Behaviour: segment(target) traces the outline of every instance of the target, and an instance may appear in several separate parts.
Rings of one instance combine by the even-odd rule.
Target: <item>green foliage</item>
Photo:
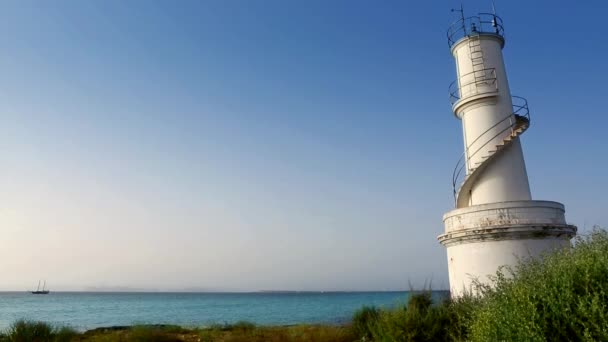
[[[352,328],[354,333],[360,340],[387,341],[449,341],[454,336],[460,336],[463,328],[457,325],[459,321],[456,313],[462,312],[464,307],[455,308],[459,303],[447,301],[447,300],[434,306],[430,290],[411,295],[407,304],[390,310],[378,310],[371,308],[365,308],[357,312],[353,318]]]
[[[574,247],[556,250],[541,257],[524,259],[515,268],[503,268],[496,273],[490,285],[477,283],[474,289],[477,296],[470,293],[460,298],[433,304],[429,290],[412,296],[407,305],[388,310],[381,310],[374,314],[366,314],[366,307],[353,316],[353,331],[360,340],[387,341],[608,341],[608,231],[597,229],[588,235],[576,238]]]
[[[503,269],[499,271],[493,281],[492,287],[480,286],[484,298],[483,303],[474,313],[474,318],[470,323],[470,339],[474,341],[503,340],[552,341],[591,341],[608,340],[608,231],[596,229],[590,235],[576,238],[575,247],[558,250],[541,258],[524,260],[514,269]]]
[[[15,342],[49,342],[53,341],[53,328],[49,324],[42,322],[37,322],[22,320],[18,320],[12,324],[7,333],[8,341]]]
[[[446,340],[455,341],[468,341],[468,331],[473,318],[473,312],[481,306],[481,300],[478,296],[474,296],[471,294],[465,294],[463,297],[447,300],[443,304],[449,312],[449,322],[447,327],[447,336]]]
[[[21,342],[65,342],[72,341],[78,334],[74,329],[67,327],[54,327],[47,323],[34,321],[18,320],[12,324],[5,334],[0,335],[0,341]]]
[[[74,340],[79,334],[78,332],[73,329],[72,328],[63,326],[64,327],[55,328],[54,331],[54,342],[69,342]]]
[[[364,306],[360,309],[353,315],[351,329],[355,335],[362,339],[370,339],[372,336],[371,328],[377,321],[380,314],[380,310],[375,307]]]

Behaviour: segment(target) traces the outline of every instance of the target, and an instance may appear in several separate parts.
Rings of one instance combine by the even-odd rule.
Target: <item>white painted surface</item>
[[[522,148],[519,139],[517,138],[499,154],[501,155],[496,156],[479,177],[473,186],[471,194],[470,205],[475,205],[498,202],[524,200],[529,200],[532,198],[528,181],[527,173],[522,153]]]
[[[462,118],[465,141],[465,150],[467,154],[467,163],[466,172],[475,167],[476,163],[483,162],[511,132],[508,128],[514,122],[512,102],[502,54],[501,40],[493,35],[480,35],[479,42],[482,50],[484,63],[483,68],[495,70],[496,81],[490,85],[475,83],[473,77],[473,64],[470,56],[469,39],[462,40],[451,49],[457,61],[458,79],[461,85],[472,84],[461,88],[461,98],[454,106],[457,116]],[[476,182],[471,190],[469,205],[474,205],[506,201],[531,200],[531,195],[521,145],[517,137],[505,150],[500,152]],[[492,95],[483,97],[484,90],[486,95]],[[490,76],[489,72],[484,74]]]
[[[514,120],[511,96],[502,54],[503,39],[489,33],[479,37],[484,60],[483,69],[493,69],[492,74],[496,76],[496,81],[480,83],[473,78],[473,69],[468,38],[463,39],[451,48],[456,62],[461,97],[453,106],[455,115],[462,120],[465,149],[468,158],[467,173],[479,163],[487,160],[487,167],[480,171],[479,176],[473,183],[468,201],[460,204],[461,208],[448,212],[444,217],[445,233],[438,238],[447,248],[450,287],[453,296],[460,296],[465,289],[470,291],[474,278],[485,284],[489,282],[488,276],[495,275],[500,266],[515,266],[521,258],[534,257],[553,249],[569,246],[571,237],[576,234],[576,227],[566,224],[564,206],[558,202],[532,201],[521,144],[517,136],[492,158],[488,158],[511,132],[508,128]]]
[[[569,239],[552,237],[541,239],[523,239],[511,240],[491,241],[463,244],[448,247],[447,250],[450,288],[452,296],[458,296],[462,295],[464,290],[471,290],[472,281],[476,279],[483,283],[489,283],[488,275],[495,275],[500,266],[508,265],[513,267],[523,257],[535,257],[544,252],[557,248],[569,246]]]

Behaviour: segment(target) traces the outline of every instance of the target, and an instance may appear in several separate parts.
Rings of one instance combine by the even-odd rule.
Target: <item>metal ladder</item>
[[[468,44],[473,71],[474,81],[476,86],[482,83],[486,83],[486,70],[484,62],[483,52],[481,46],[481,41],[479,33],[473,31],[468,40]]]

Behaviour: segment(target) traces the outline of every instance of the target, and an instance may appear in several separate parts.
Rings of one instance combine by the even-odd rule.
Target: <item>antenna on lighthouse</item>
[[[460,12],[461,16],[461,19],[464,23],[464,12],[462,3],[461,2],[460,9],[456,9],[452,8],[451,11],[452,12]]]
[[[454,21],[453,25],[455,26],[456,23],[459,23],[461,27],[460,30],[462,30],[462,32],[466,34],[465,19],[464,15],[464,11],[462,3],[461,2],[460,9],[456,9],[452,8],[451,11],[452,12],[460,12],[460,16],[461,16],[460,20],[458,20]],[[449,31],[448,33],[448,37],[450,35]],[[450,38],[447,39],[450,40]]]
[[[492,27],[496,28],[495,29],[495,33],[499,34],[499,33],[498,25],[496,17],[495,1],[492,1],[492,5],[493,17],[491,23]]]

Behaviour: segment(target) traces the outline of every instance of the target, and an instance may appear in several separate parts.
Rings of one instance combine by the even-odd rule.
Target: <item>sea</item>
[[[46,295],[35,295],[24,292],[0,292],[0,329],[7,329],[15,320],[22,319],[43,321],[60,326],[68,326],[81,331],[102,327],[142,324],[172,324],[188,327],[202,327],[214,324],[228,324],[240,321],[247,321],[260,325],[329,324],[343,324],[350,320],[354,312],[363,306],[374,306],[382,308],[388,308],[408,302],[409,292],[266,292],[244,293],[167,293],[65,292],[52,292]],[[448,296],[446,292],[433,292],[435,298]]]

